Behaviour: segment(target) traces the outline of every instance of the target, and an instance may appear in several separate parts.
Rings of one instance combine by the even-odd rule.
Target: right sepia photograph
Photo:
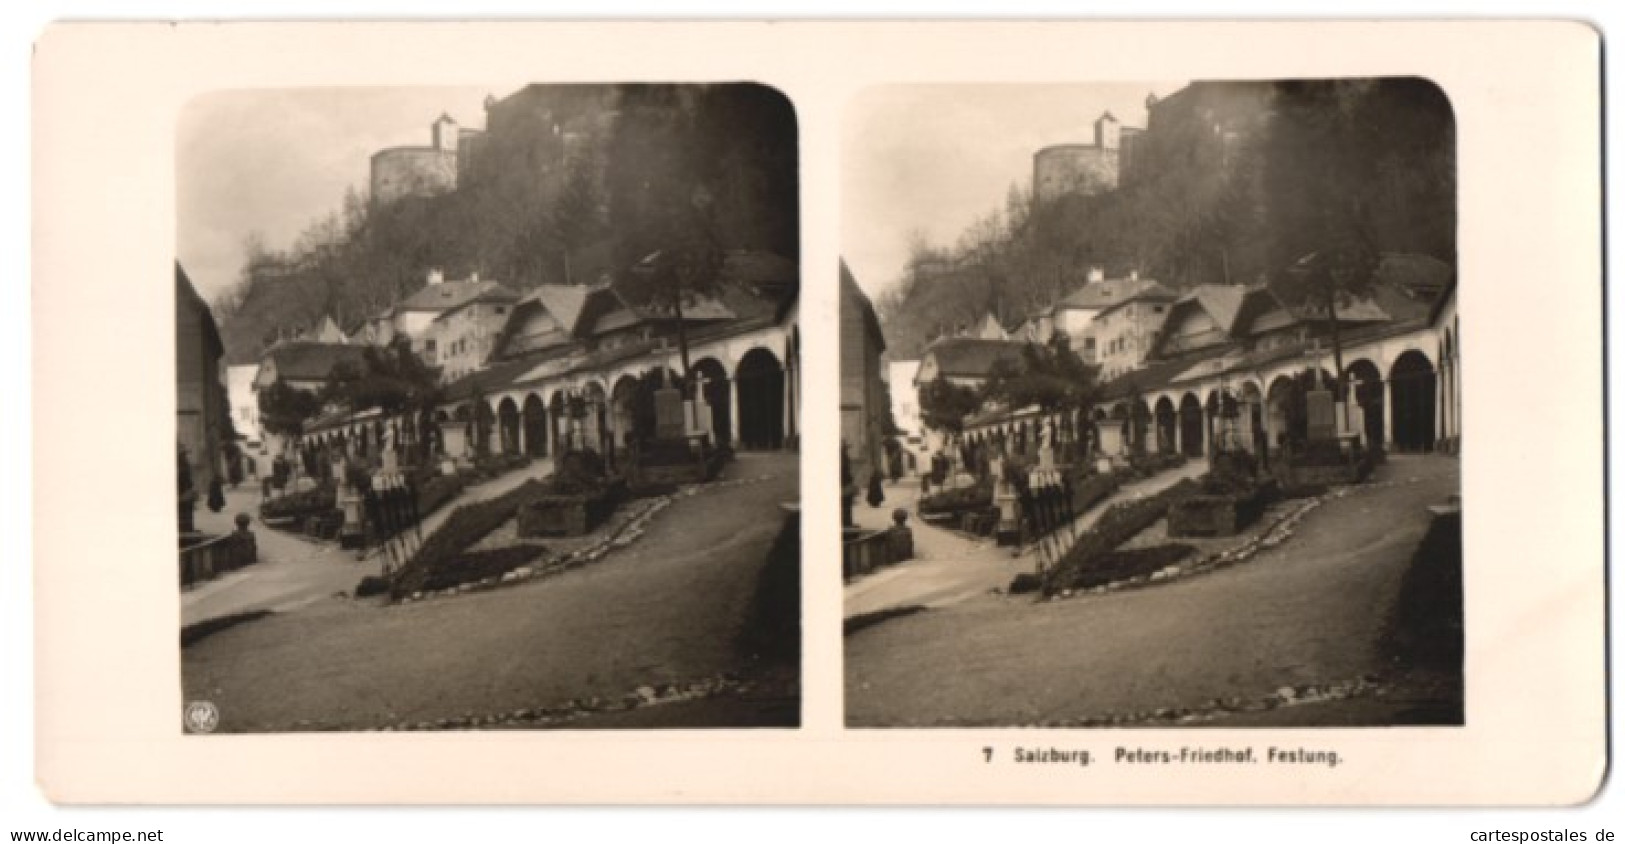
[[[843,129],[840,312],[845,719],[849,727],[1380,727],[1464,725],[1456,125],[1447,94],[1422,77],[1186,80],[1027,85],[918,85],[869,88],[849,104]]]

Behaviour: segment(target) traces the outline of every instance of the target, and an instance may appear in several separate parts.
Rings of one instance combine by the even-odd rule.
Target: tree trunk
[[[677,322],[678,341],[682,368],[681,378],[682,384],[682,394],[685,399],[697,398],[691,394],[690,389],[692,380],[688,346],[686,334],[686,326],[682,308],[683,288],[680,282],[674,301],[674,311]]]
[[[1343,426],[1345,431],[1351,424],[1350,408],[1350,397],[1347,395],[1339,324],[1336,309],[1336,287],[1329,286],[1327,310],[1331,325],[1331,336],[1334,360],[1334,401],[1340,397],[1343,403]]]

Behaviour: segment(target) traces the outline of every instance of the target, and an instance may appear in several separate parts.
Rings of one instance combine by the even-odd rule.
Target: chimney
[[[469,278],[469,283],[479,283],[479,273],[476,271],[472,271]]]
[[[1131,270],[1129,276],[1129,281],[1138,281],[1139,279],[1138,273],[1137,269],[1135,270]]]
[[[428,271],[427,278],[428,285],[436,285],[441,284],[444,280],[443,272],[439,268],[435,268]]]
[[[1104,281],[1104,272],[1102,268],[1098,266],[1092,266],[1088,269],[1087,276],[1087,283],[1098,283]]]

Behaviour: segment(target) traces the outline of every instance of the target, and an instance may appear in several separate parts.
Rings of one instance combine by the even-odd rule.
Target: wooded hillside
[[[1008,327],[1081,286],[1091,265],[1116,278],[1134,270],[1179,291],[1203,283],[1251,283],[1269,280],[1306,253],[1345,247],[1351,240],[1368,252],[1415,252],[1456,264],[1455,131],[1453,113],[1444,93],[1426,79],[1390,79],[1253,82],[1198,82],[1150,107],[1150,118],[1118,189],[1091,196],[1071,195],[1035,206],[1028,185],[1012,185],[1004,204],[970,226],[954,244],[932,244],[916,236],[907,275],[876,301],[892,359],[912,359],[938,333],[977,323],[990,311]]]
[[[253,237],[238,285],[214,304],[230,363],[252,362],[279,333],[294,334],[330,316],[347,331],[423,286],[429,269],[440,268],[449,280],[475,273],[522,291],[542,283],[593,283],[606,271],[623,268],[672,242],[695,203],[705,203],[724,249],[760,249],[798,260],[797,128],[792,105],[776,91],[758,85],[664,86],[530,86],[495,104],[458,190],[436,196],[408,198],[375,208],[360,189],[350,190],[339,208],[315,218],[293,246],[275,251]]]

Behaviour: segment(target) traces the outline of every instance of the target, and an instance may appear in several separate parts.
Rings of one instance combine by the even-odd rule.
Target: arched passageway
[[[1157,402],[1154,410],[1157,450],[1162,453],[1174,453],[1177,436],[1178,419],[1172,400],[1163,395]]]
[[[1435,435],[1436,381],[1433,365],[1423,353],[1412,350],[1404,353],[1395,361],[1390,373],[1390,393],[1392,412],[1393,447],[1399,451],[1428,451],[1432,449]]]
[[[714,358],[706,357],[692,363],[692,373],[698,384],[697,396],[709,410],[709,425],[713,443],[731,443],[733,431],[730,404],[731,386],[724,366]]]
[[[1205,425],[1204,412],[1201,404],[1194,394],[1186,393],[1181,400],[1179,411],[1180,419],[1180,441],[1182,453],[1190,457],[1201,457],[1204,453],[1204,433]]]
[[[507,455],[514,455],[519,453],[520,424],[520,415],[517,403],[510,397],[506,397],[499,403],[497,416],[498,420],[498,432],[500,453]]]
[[[1130,428],[1129,432],[1131,449],[1134,453],[1143,454],[1148,450],[1148,441],[1151,429],[1152,415],[1149,405],[1142,399],[1136,399],[1130,410]]]
[[[1238,396],[1239,434],[1245,448],[1254,455],[1263,454],[1267,449],[1267,436],[1265,424],[1264,401],[1257,382],[1247,381],[1241,385]]]
[[[482,455],[491,454],[491,442],[495,421],[490,406],[483,400],[474,402],[473,437],[476,453]]]
[[[744,449],[777,449],[783,445],[785,432],[785,376],[779,361],[770,351],[755,347],[740,360],[735,379],[739,411],[739,442]]]
[[[1348,366],[1346,376],[1352,391],[1355,406],[1359,409],[1361,418],[1361,439],[1366,446],[1379,447],[1384,446],[1385,387],[1380,370],[1374,363],[1367,359],[1361,358],[1354,361]]]
[[[546,411],[540,398],[535,394],[528,394],[525,399],[521,412],[525,453],[532,457],[545,457],[550,447]]]
[[[566,419],[568,411],[564,394],[562,390],[553,393],[547,404],[547,410],[549,451],[557,457],[564,449],[565,441]]]

